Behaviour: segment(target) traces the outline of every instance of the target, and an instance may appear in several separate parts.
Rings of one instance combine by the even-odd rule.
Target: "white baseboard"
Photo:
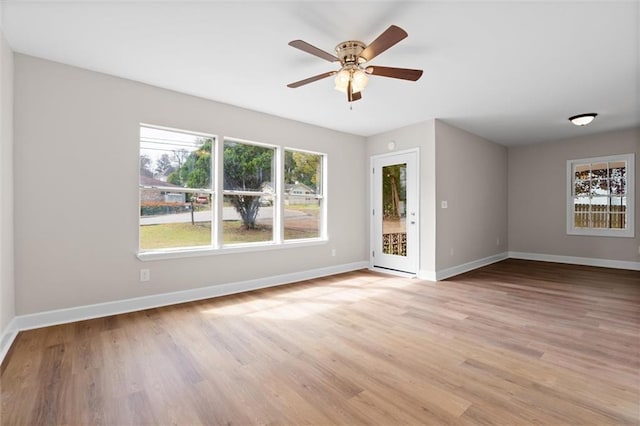
[[[436,273],[435,271],[427,270],[419,270],[417,274],[417,278],[421,280],[433,281],[437,281],[436,277]]]
[[[370,264],[366,261],[362,261],[310,270],[256,279],[167,293],[102,303],[16,316],[9,325],[0,342],[0,364],[19,331],[91,319],[193,301],[228,295],[307,280],[367,268]]]
[[[640,270],[640,262],[612,260],[608,259],[567,256],[553,255],[536,253],[516,252],[511,251],[507,253],[509,258],[559,263],[571,264],[589,266],[612,268],[617,269],[636,270]]]
[[[5,331],[0,335],[0,365],[7,354],[17,335],[18,331],[16,325],[16,318],[14,317],[7,326]]]
[[[448,268],[436,271],[426,270],[420,270],[417,275],[418,278],[422,280],[433,281],[439,281],[485,266],[504,260],[508,258],[507,252],[503,252],[495,255],[458,265]]]
[[[418,274],[406,272],[383,268],[372,266],[368,266],[370,271],[396,276],[407,278],[416,278]]]
[[[78,321],[176,304],[222,296],[292,283],[356,270],[369,268],[369,262],[364,261],[257,279],[211,286],[200,288],[90,305],[17,316],[12,320],[0,337],[0,365],[8,352],[19,331]],[[420,270],[416,276],[421,280],[438,281],[510,258],[623,269],[640,270],[640,262],[624,261],[518,252],[505,252],[496,255],[437,271]]]
[[[438,281],[476,269],[504,260],[508,258],[508,252],[504,252],[481,259],[476,260],[459,265],[444,269],[436,271],[435,275],[436,281]]]

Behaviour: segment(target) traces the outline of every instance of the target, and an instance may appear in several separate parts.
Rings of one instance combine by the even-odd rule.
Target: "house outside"
[[[141,186],[140,197],[141,203],[186,203],[186,194],[183,192],[179,192],[182,188],[182,187],[148,176],[140,175],[140,188]],[[165,190],[158,190],[157,187],[172,188],[176,187],[176,192]]]
[[[296,181],[294,184],[285,184],[284,193],[284,205],[304,205],[317,204],[316,190],[307,185]],[[275,190],[271,182],[265,182],[262,187],[262,191],[268,193],[268,195],[263,195],[261,201],[266,204],[273,205]]]

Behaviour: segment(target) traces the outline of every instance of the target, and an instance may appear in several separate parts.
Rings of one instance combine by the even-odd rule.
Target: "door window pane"
[[[407,165],[404,163],[382,167],[382,203],[383,221],[382,225],[383,241],[383,253],[392,255],[407,256],[406,247],[406,171]]]

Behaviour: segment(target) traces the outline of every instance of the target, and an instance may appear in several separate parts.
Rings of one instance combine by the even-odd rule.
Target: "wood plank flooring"
[[[437,283],[393,277],[360,271],[255,292],[28,331],[20,333],[1,369],[1,424],[127,425],[132,424],[464,424],[594,424],[640,424],[640,272],[512,260],[508,260]]]

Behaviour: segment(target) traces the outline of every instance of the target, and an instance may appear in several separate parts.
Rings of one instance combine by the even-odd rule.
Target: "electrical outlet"
[[[150,270],[148,269],[141,269],[140,272],[140,282],[148,282],[150,279]]]
[[[336,250],[335,248],[331,250],[331,256],[334,257],[336,256]]]
[[[441,201],[441,208],[444,209],[448,208],[448,202],[446,201]]]
[[[500,246],[500,240],[499,236],[496,240],[496,245],[499,246]]]

